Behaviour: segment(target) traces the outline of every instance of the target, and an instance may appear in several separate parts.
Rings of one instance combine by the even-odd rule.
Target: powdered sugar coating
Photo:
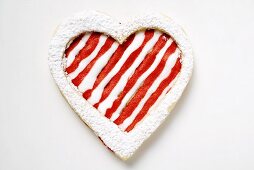
[[[169,114],[175,104],[180,97],[191,76],[193,65],[193,59],[191,47],[182,29],[169,18],[159,14],[144,14],[135,18],[129,19],[122,23],[104,14],[92,11],[87,11],[75,15],[65,20],[59,27],[51,42],[49,49],[49,64],[51,72],[60,90],[67,100],[70,105],[74,110],[89,127],[94,130],[95,134],[101,138],[105,144],[121,158],[124,159],[130,158],[140,146],[157,128]],[[119,129],[118,126],[102,115],[82,97],[80,93],[67,77],[64,71],[64,64],[66,64],[63,57],[64,52],[68,43],[81,33],[94,31],[104,33],[116,39],[119,43],[123,43],[128,36],[137,31],[146,28],[158,29],[170,35],[177,43],[182,55],[182,68],[174,85],[172,88],[161,101],[156,109],[147,115],[142,122],[129,133],[124,132]]]

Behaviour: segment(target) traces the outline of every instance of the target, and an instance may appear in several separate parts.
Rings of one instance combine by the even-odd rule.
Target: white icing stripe
[[[141,45],[145,38],[144,31],[136,33],[136,34],[133,41],[132,42],[127,48],[124,53],[114,67],[108,74],[100,83],[97,87],[93,92],[91,96],[88,100],[90,103],[91,104],[93,105],[98,102],[101,97],[102,93],[104,89],[107,84],[111,79],[120,69],[127,59],[131,53],[137,49]]]
[[[151,74],[158,65],[160,62],[163,56],[168,48],[172,43],[173,42],[172,39],[169,39],[164,46],[157,55],[153,63],[146,72],[143,73],[139,78],[135,84],[127,94],[126,94],[117,110],[112,114],[111,120],[115,120],[120,114],[122,110],[125,106],[127,103],[135,93],[138,89],[143,81]]]
[[[78,76],[79,73],[94,59],[103,45],[104,45],[105,42],[108,37],[102,34],[103,35],[100,35],[99,41],[96,47],[92,53],[87,57],[80,62],[78,68],[73,72],[69,74],[70,78],[73,79],[77,76]]]
[[[155,92],[158,87],[163,80],[170,74],[171,70],[175,64],[179,55],[179,50],[177,49],[169,58],[166,63],[165,67],[164,67],[162,72],[161,73],[156,79],[150,88],[149,88],[144,97],[140,102],[139,104],[132,113],[130,117],[129,117],[120,125],[119,126],[122,130],[126,129],[133,121],[137,115],[143,107],[146,101],[149,99],[153,92]]]
[[[76,56],[85,45],[91,34],[92,33],[86,33],[82,38],[76,47],[73,49],[72,50],[69,54],[67,60],[66,68],[69,67],[74,60]]]
[[[162,33],[158,31],[156,31],[155,30],[154,35],[146,44],[139,55],[133,63],[132,63],[131,67],[127,69],[125,73],[122,75],[120,79],[107,98],[101,103],[100,104],[98,108],[99,111],[105,114],[107,108],[109,108],[112,106],[113,102],[117,97],[126,85],[129,78],[134,72],[135,70],[144,59],[145,57],[155,44],[158,40],[160,36]]]
[[[116,50],[119,45],[117,42],[114,42],[110,48],[96,61],[94,65],[89,72],[85,77],[79,86],[79,90],[82,92],[83,92],[93,87],[94,82],[95,82],[97,77],[103,68],[107,63],[110,58]]]

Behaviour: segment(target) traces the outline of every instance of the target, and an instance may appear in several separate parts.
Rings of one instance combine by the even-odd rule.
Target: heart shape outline
[[[141,15],[127,20],[121,23],[117,20],[111,17],[101,13],[93,11],[85,11],[66,19],[58,28],[50,43],[49,50],[49,66],[52,75],[61,92],[73,109],[79,116],[94,132],[103,142],[110,149],[123,160],[129,159],[141,145],[158,127],[169,114],[180,97],[186,86],[191,76],[193,67],[193,56],[191,46],[182,28],[171,19],[163,15],[153,13]],[[71,82],[64,70],[64,66],[65,60],[63,56],[67,45],[69,42],[82,33],[91,31],[105,33],[113,38],[121,44],[133,33],[139,30],[148,28],[157,29],[168,34],[175,40],[182,55],[182,67],[177,79],[171,90],[164,97],[154,111],[149,113],[145,119],[129,133],[124,132],[118,128],[118,126],[105,117],[84,99],[80,93]]]

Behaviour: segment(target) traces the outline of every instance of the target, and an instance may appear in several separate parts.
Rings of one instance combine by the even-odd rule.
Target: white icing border
[[[52,74],[60,90],[70,105],[81,118],[103,141],[116,155],[125,160],[132,156],[134,153],[141,145],[157,128],[170,113],[177,101],[180,97],[191,76],[193,65],[193,59],[191,46],[185,35],[184,30],[169,18],[163,15],[157,14],[147,14],[130,19],[121,23],[111,17],[101,13],[93,11],[87,11],[85,12],[79,13],[65,20],[59,27],[50,44],[49,51],[49,66]],[[160,103],[155,110],[145,117],[138,126],[128,133],[121,131],[119,127],[102,115],[85,100],[83,98],[81,94],[73,88],[73,86],[67,78],[63,69],[63,56],[67,43],[83,32],[95,31],[102,32],[111,36],[120,43],[121,43],[130,35],[138,30],[146,28],[155,28],[167,33],[177,42],[178,46],[182,53],[182,68],[174,85],[170,91]]]

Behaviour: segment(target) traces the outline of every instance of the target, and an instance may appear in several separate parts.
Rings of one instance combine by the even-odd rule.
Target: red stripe
[[[68,57],[70,52],[78,45],[80,41],[83,37],[85,35],[82,34],[80,35],[73,40],[73,41],[65,51],[65,57],[67,58]]]
[[[143,83],[139,88],[133,97],[122,111],[122,112],[118,118],[113,122],[118,125],[122,123],[123,123],[124,120],[130,116],[136,107],[137,107],[141,100],[145,95],[148,90],[151,86],[155,80],[160,74],[164,68],[167,60],[169,57],[175,50],[177,46],[175,42],[173,42],[169,48],[166,51],[164,55],[159,64],[153,72],[145,79]]]
[[[152,51],[147,54],[145,58],[135,71],[133,75],[130,77],[123,90],[119,95],[118,97],[113,103],[112,107],[106,110],[106,114],[104,115],[108,118],[111,118],[112,114],[116,111],[122,102],[122,101],[125,96],[131,89],[135,84],[141,75],[146,71],[147,71],[154,61],[157,55],[166,43],[169,38],[168,35],[164,34],[160,36],[160,37],[153,48]]]
[[[124,52],[127,48],[132,42],[134,38],[134,34],[132,34],[124,44],[118,46],[117,50],[115,52],[110,59],[106,65],[102,70],[98,76],[93,86],[93,88],[88,90],[83,93],[83,97],[87,99],[89,99],[93,91],[107,75],[114,67],[121,57],[122,56]]]
[[[120,69],[117,74],[115,74],[106,86],[99,101],[99,102],[94,105],[95,108],[98,108],[99,104],[105,100],[109,95],[116,85],[122,76],[131,66],[135,61],[141,52],[148,41],[152,38],[154,34],[154,30],[147,30],[145,33],[145,37],[143,42],[142,43],[139,48],[132,52],[123,65]]]
[[[99,51],[95,58],[83,69],[83,71],[78,74],[78,76],[73,79],[72,82],[75,86],[79,86],[81,82],[82,82],[85,77],[90,71],[93,67],[97,60],[111,47],[115,40],[113,38],[109,37],[108,37],[105,43]]]
[[[82,60],[86,58],[93,52],[97,45],[99,41],[99,36],[100,38],[101,33],[93,32],[86,43],[85,47],[81,50],[80,51],[78,55],[76,56],[74,60],[70,66],[66,68],[66,71],[68,74],[76,70]]]
[[[171,72],[168,77],[161,82],[159,86],[156,90],[150,97],[146,102],[141,110],[138,114],[133,121],[125,130],[127,132],[131,131],[139,121],[143,119],[143,118],[147,113],[151,107],[156,101],[162,93],[167,86],[172,82],[180,71],[181,67],[182,66],[180,61],[180,57],[179,57],[176,62],[176,63],[172,69]]]

